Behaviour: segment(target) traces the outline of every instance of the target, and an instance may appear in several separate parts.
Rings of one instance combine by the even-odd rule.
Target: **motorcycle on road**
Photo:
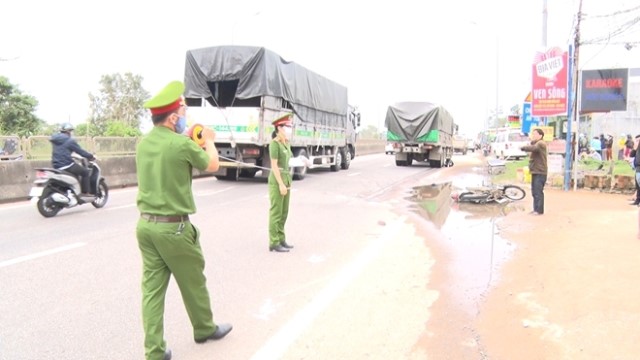
[[[80,183],[74,174],[61,170],[50,168],[36,168],[36,178],[30,191],[29,195],[32,201],[37,203],[37,208],[40,214],[46,218],[54,217],[63,209],[85,204],[90,203],[96,208],[101,208],[105,206],[108,200],[109,192],[108,186],[101,174],[101,169],[95,160],[91,161],[81,157],[73,156],[74,160],[84,167],[89,169],[90,185],[90,189],[91,195],[86,196],[81,194],[81,188]]]
[[[508,201],[515,201],[522,200],[526,195],[525,190],[515,185],[493,185],[495,186],[483,187],[469,187],[466,191],[452,196],[454,200],[461,203],[465,202],[479,204],[485,204],[493,202],[500,203]]]

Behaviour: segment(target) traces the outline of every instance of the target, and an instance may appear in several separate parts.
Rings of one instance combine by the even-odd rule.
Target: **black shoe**
[[[640,205],[640,201],[636,200],[628,204],[631,205],[636,205],[636,206]]]
[[[282,252],[289,252],[289,249],[284,247],[279,244],[277,245],[273,245],[269,246],[269,251]]]
[[[197,343],[203,343],[209,340],[217,340],[221,339],[227,335],[232,329],[233,328],[231,324],[219,324],[215,332],[209,336],[205,338],[201,339],[195,339],[196,344]]]
[[[288,249],[291,249],[295,247],[292,245],[287,244],[285,241],[282,241],[280,244],[281,247]]]
[[[164,353],[164,355],[163,360],[171,360],[172,356],[171,350],[170,349],[166,349]]]

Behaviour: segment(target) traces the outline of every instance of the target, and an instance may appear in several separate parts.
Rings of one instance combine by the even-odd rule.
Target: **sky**
[[[425,101],[442,104],[452,114],[462,133],[475,134],[484,127],[485,119],[498,107],[505,115],[513,105],[521,105],[531,87],[532,64],[535,52],[543,50],[543,0],[514,1],[510,0],[389,1],[369,2],[343,0],[307,1],[280,0],[209,2],[190,0],[176,2],[115,0],[94,5],[90,2],[31,0],[3,4],[3,28],[9,32],[0,38],[0,60],[0,75],[5,76],[22,91],[39,99],[37,115],[50,124],[71,121],[75,124],[85,122],[89,112],[88,92],[97,93],[101,75],[130,72],[144,77],[143,85],[152,95],[173,80],[183,80],[186,50],[221,45],[264,46],[274,52],[348,88],[349,103],[360,107],[363,125],[383,126],[387,107],[399,101]],[[580,63],[582,68],[640,67],[640,43],[629,51],[616,42],[640,39],[640,24],[636,24],[608,43],[580,46]],[[604,38],[626,21],[640,16],[640,10],[611,17],[596,16],[640,6],[640,0],[582,0],[586,18],[582,25],[583,40]],[[547,0],[547,46],[568,47],[579,0]]]

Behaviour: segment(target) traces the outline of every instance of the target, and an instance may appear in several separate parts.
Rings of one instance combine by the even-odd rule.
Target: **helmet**
[[[62,132],[69,132],[74,130],[74,126],[70,123],[65,123],[61,125],[60,130]]]

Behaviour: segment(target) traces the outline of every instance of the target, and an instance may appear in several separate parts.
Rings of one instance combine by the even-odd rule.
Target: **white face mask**
[[[284,133],[286,134],[287,138],[290,138],[292,134],[292,128],[290,127],[284,127]]]

